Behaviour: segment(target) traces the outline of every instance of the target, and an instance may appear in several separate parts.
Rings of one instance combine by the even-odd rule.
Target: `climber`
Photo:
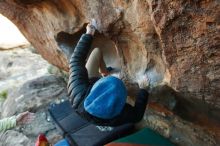
[[[22,113],[21,113],[16,116],[8,117],[10,118],[5,118],[0,120],[0,132],[3,132],[9,129],[16,127],[18,125],[23,125],[31,122],[34,118],[34,113],[31,113],[27,111]]]
[[[69,64],[70,70],[68,86],[68,95],[72,100],[72,104],[75,110],[84,118],[93,123],[100,125],[104,125],[113,126],[120,125],[126,123],[135,123],[141,120],[144,114],[146,107],[148,99],[148,92],[145,85],[146,85],[147,79],[144,79],[138,83],[140,88],[134,107],[126,103],[127,93],[126,87],[123,82],[119,79],[115,77],[105,75],[109,75],[102,57],[102,52],[97,48],[94,49],[86,62],[86,59],[90,49],[96,28],[96,26],[90,23],[86,28],[86,34],[82,35],[70,59]],[[99,73],[99,67],[101,72],[102,73],[107,77],[102,77]]]

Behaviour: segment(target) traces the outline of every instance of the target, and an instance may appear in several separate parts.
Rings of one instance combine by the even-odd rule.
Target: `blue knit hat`
[[[86,98],[84,102],[84,107],[87,112],[96,117],[104,119],[111,119],[120,114],[125,104],[127,96],[127,92],[126,88],[124,84],[121,80],[117,78],[112,76],[108,76],[100,79],[94,84],[89,94]]]

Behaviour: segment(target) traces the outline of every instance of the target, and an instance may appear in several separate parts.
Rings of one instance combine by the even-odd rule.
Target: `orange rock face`
[[[176,1],[168,0],[170,1],[158,1],[154,0],[152,1],[148,1],[150,8],[150,14],[156,31],[160,38],[162,49],[164,53],[165,59],[171,75],[171,86],[179,92],[184,94],[184,96],[190,99],[195,97],[203,102],[211,104],[211,106],[207,108],[210,114],[217,115],[214,108],[220,108],[220,66],[220,27],[220,5],[219,1],[196,1],[192,2]]]
[[[167,1],[157,0],[150,0],[144,1],[140,0],[130,1],[119,0],[105,1],[71,0],[50,1],[34,0],[11,0],[0,2],[0,12],[16,24],[21,31],[43,57],[51,63],[68,71],[68,65],[67,60],[59,47],[68,47],[73,49],[75,44],[83,32],[85,24],[93,18],[97,19],[99,34],[94,41],[97,46],[103,49],[108,48],[113,50],[117,50],[119,56],[110,55],[107,58],[120,58],[120,64],[124,77],[134,84],[137,78],[145,73],[149,76],[153,85],[165,82],[178,91],[190,98],[198,98],[219,108],[220,82],[219,56],[220,40],[219,30],[220,28],[220,5],[218,0],[212,1],[179,1],[171,0]],[[112,64],[111,60],[107,59],[107,64]]]
[[[40,0],[9,0],[7,1],[0,1],[0,12],[11,20],[21,31],[43,57],[51,63],[63,69],[68,70],[68,62],[62,50],[62,47],[74,49],[74,46],[85,28],[85,24],[93,18],[97,20],[99,33],[94,40],[94,47],[100,47],[103,51],[108,65],[120,67],[122,76],[132,87],[136,82],[138,78],[145,74],[149,77],[151,86],[156,86],[159,84],[167,84],[183,96],[193,102],[204,103],[208,105],[204,107],[204,111],[220,119],[219,113],[220,105],[220,5],[219,0],[203,0],[199,1],[181,0],[103,0],[99,1],[95,0],[62,0],[56,1],[50,0],[46,1]]]

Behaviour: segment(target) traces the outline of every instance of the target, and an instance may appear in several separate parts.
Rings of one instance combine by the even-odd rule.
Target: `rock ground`
[[[33,145],[37,137],[40,133],[45,133],[48,138],[52,143],[57,141],[61,137],[56,129],[49,116],[47,111],[47,107],[54,102],[59,102],[64,99],[66,99],[66,83],[62,77],[58,75],[54,75],[48,72],[49,68],[51,68],[49,63],[42,59],[40,55],[32,52],[30,48],[24,49],[18,49],[14,50],[0,51],[0,56],[1,61],[0,68],[1,77],[0,82],[0,88],[1,92],[6,91],[8,94],[6,99],[1,101],[1,105],[0,109],[2,118],[18,114],[19,113],[28,110],[35,113],[36,117],[34,121],[30,124],[17,127],[0,135],[0,146],[13,146],[11,145],[28,146]]]

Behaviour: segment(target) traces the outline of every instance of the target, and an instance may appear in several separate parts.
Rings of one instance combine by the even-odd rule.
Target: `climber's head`
[[[127,92],[126,88],[124,84],[121,80],[117,78],[112,76],[108,76],[100,79],[94,84],[89,94],[86,98],[84,102],[84,107],[87,112],[96,117],[104,119],[111,119],[120,114],[125,104],[127,96]]]

